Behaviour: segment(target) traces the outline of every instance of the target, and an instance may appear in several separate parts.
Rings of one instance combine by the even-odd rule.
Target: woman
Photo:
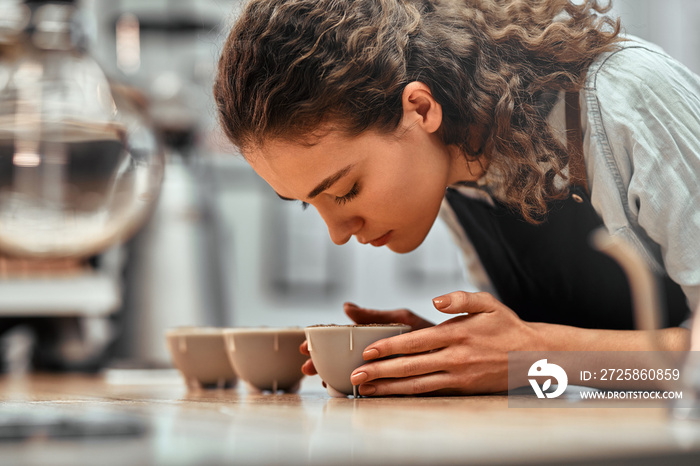
[[[634,329],[629,293],[623,273],[611,260],[587,246],[590,232],[601,226],[632,244],[664,282],[669,327],[661,331],[661,346],[672,351],[689,347],[689,332],[680,326],[700,300],[700,195],[700,80],[651,44],[622,38],[618,24],[600,15],[607,10],[591,1],[579,6],[564,0],[253,0],[238,19],[223,49],[214,91],[223,129],[254,169],[283,198],[313,205],[324,219],[334,242],[341,245],[351,238],[402,253],[414,250],[424,240],[440,210],[462,248],[473,280],[485,291],[477,293],[456,292],[434,299],[435,308],[457,316],[436,326],[405,310],[381,312],[346,304],[345,312],[358,323],[398,321],[412,325],[414,332],[375,343],[363,352],[368,363],[352,373],[361,395],[495,392],[507,388],[507,352],[522,350],[650,350],[648,334]],[[310,360],[303,371],[315,373]]]

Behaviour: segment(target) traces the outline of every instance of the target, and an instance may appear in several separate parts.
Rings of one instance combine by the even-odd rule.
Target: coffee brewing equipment
[[[110,82],[100,67],[84,50],[84,41],[75,0],[24,1],[0,0],[0,144],[0,252],[9,255],[42,259],[90,256],[124,240],[143,223],[157,198],[163,175],[163,153],[139,103],[137,94]]]
[[[118,332],[113,317],[122,305],[123,243],[146,221],[158,197],[164,173],[164,154],[147,117],[147,102],[136,89],[110,81],[95,60],[86,51],[86,36],[76,0],[0,0],[0,338],[0,372],[12,366],[10,356],[19,346],[28,348],[17,361],[32,359],[34,367],[77,370],[98,368],[105,350]]]

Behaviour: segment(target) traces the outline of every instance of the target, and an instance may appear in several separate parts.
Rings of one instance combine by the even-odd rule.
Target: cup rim
[[[223,329],[223,335],[250,334],[259,334],[282,333],[289,333],[293,334],[305,332],[303,327],[256,327],[243,327],[227,328]]]
[[[218,335],[223,335],[223,328],[210,326],[180,326],[168,328],[165,332],[166,336],[195,336]]]
[[[305,330],[314,330],[337,329],[351,328],[354,329],[399,329],[410,330],[411,328],[408,324],[395,323],[391,323],[389,324],[321,324],[309,326],[305,327]]]

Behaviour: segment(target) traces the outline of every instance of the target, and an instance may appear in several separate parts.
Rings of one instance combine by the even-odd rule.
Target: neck
[[[485,175],[488,164],[483,158],[472,159],[469,157],[455,145],[450,145],[446,147],[449,152],[451,163],[447,186],[462,182],[475,182]]]

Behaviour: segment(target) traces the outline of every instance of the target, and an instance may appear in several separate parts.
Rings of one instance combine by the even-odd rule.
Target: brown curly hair
[[[537,222],[547,211],[547,200],[564,196],[566,191],[554,182],[568,162],[568,155],[551,130],[540,107],[542,92],[580,90],[588,67],[599,54],[613,49],[619,40],[620,23],[602,15],[611,8],[590,0],[580,5],[565,0],[254,0],[249,2],[231,30],[221,55],[214,90],[222,127],[231,141],[243,150],[259,145],[269,138],[280,138],[305,144],[327,122],[351,135],[370,129],[389,133],[398,127],[402,114],[402,91],[407,84],[417,80],[427,85],[444,112],[441,133],[444,143],[457,145],[470,161],[479,157],[501,176],[504,201],[530,222]]]

